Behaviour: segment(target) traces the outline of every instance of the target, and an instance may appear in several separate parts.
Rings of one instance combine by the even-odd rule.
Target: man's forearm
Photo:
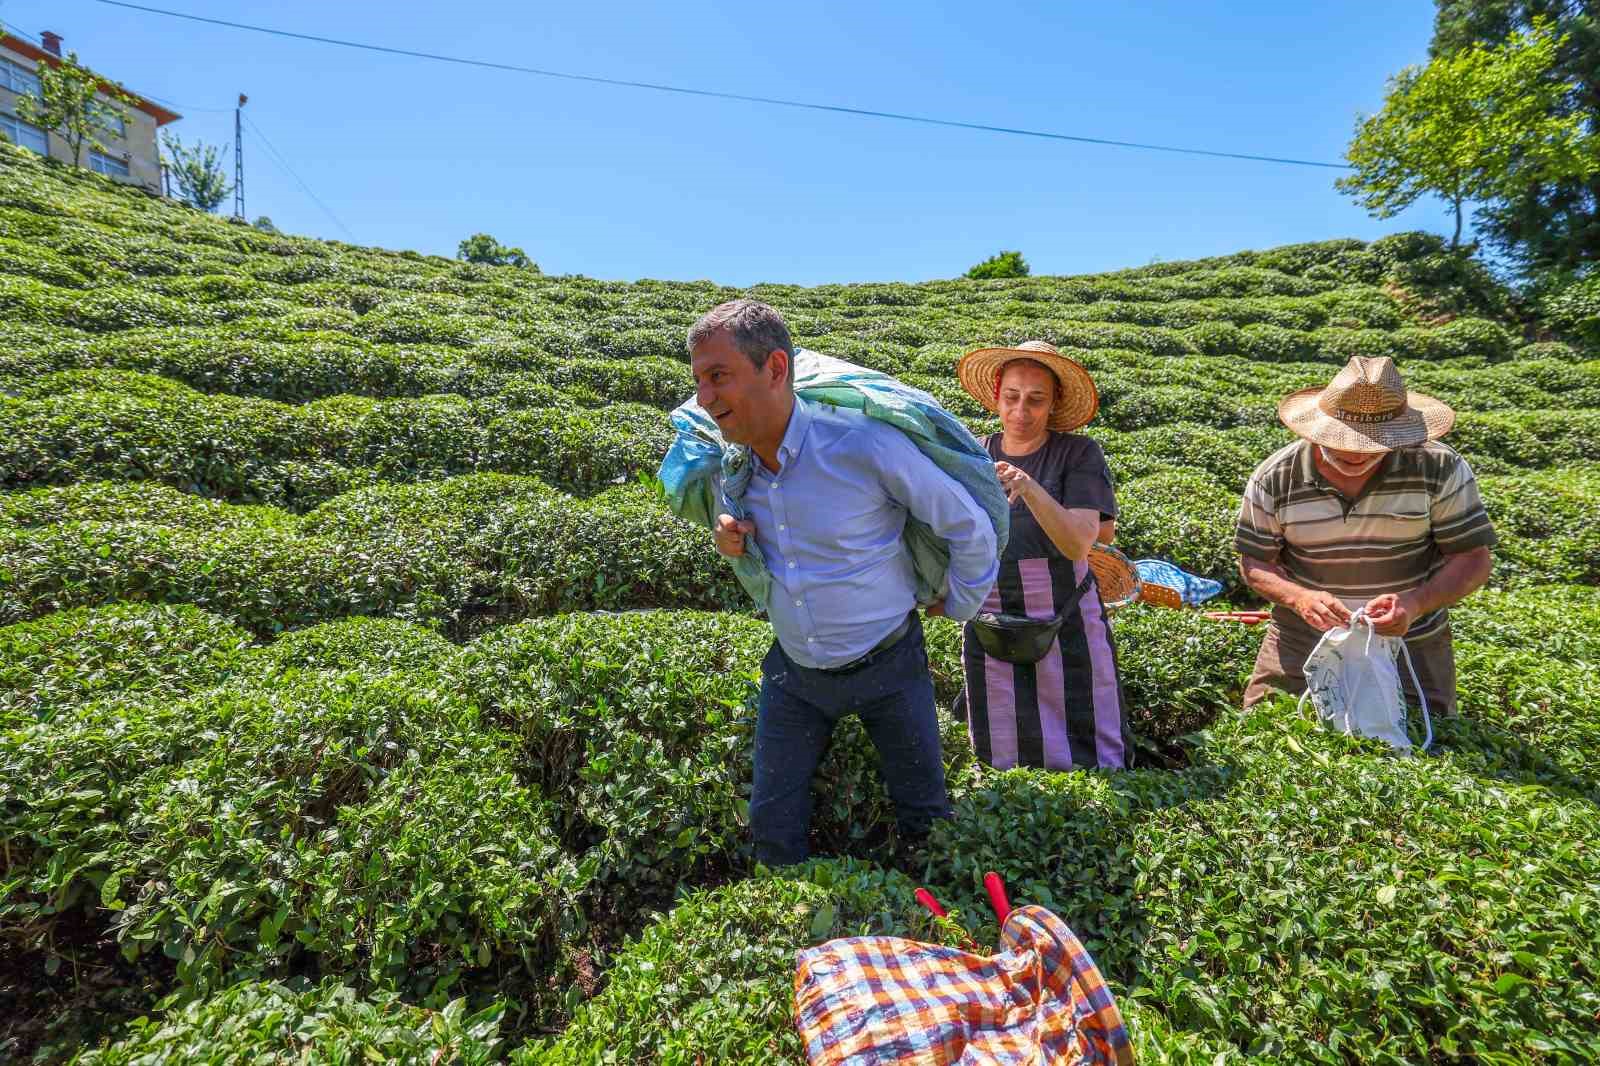
[[[1241,574],[1249,587],[1270,602],[1294,609],[1296,599],[1309,590],[1289,579],[1286,573],[1278,564],[1265,562],[1246,556],[1241,556],[1240,567]]]
[[[1408,594],[1413,602],[1417,615],[1424,615],[1439,609],[1452,606],[1485,584],[1490,574],[1492,563],[1489,548],[1476,548],[1465,552],[1448,555],[1444,564],[1433,576]]]

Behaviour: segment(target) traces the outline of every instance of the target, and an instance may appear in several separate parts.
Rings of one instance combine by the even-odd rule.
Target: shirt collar
[[[1317,446],[1311,441],[1302,439],[1300,443],[1300,453],[1298,458],[1299,476],[1300,481],[1323,489],[1332,491],[1332,487],[1315,463],[1313,451]]]
[[[812,421],[812,412],[808,403],[795,394],[793,410],[784,436],[777,453],[779,462],[780,473],[785,472],[792,461],[800,456]]]

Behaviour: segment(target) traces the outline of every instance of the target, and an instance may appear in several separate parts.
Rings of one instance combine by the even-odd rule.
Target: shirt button
[[[789,561],[787,565],[789,569],[794,569],[797,564],[793,561]]]
[[[815,638],[813,637],[807,637],[807,643],[814,643]]]
[[[798,600],[798,599],[794,601],[794,606],[798,607],[804,606],[802,600]]]
[[[786,524],[780,524],[779,526],[779,530],[781,531],[785,531],[786,529]]]

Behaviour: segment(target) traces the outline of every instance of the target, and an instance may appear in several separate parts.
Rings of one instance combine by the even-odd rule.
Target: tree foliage
[[[522,248],[502,245],[491,234],[477,233],[459,243],[457,258],[468,262],[488,265],[507,266],[538,271],[537,265],[530,259]]]
[[[1537,20],[1561,35],[1548,78],[1563,89],[1548,100],[1552,117],[1576,117],[1592,135],[1600,133],[1600,8],[1591,0],[1438,0],[1432,56],[1456,55],[1477,45],[1495,45],[1532,28]],[[1554,177],[1526,182],[1502,199],[1484,206],[1476,218],[1477,227],[1493,244],[1532,273],[1553,270],[1574,272],[1600,264],[1600,167],[1583,176]]]
[[[198,141],[191,146],[183,144],[180,138],[170,134],[163,134],[163,142],[170,156],[170,172],[177,185],[181,198],[190,205],[206,212],[214,211],[234,190],[226,178],[219,147]]]
[[[966,272],[966,278],[977,280],[1026,277],[1030,274],[1030,268],[1019,251],[1003,251],[975,265]]]
[[[111,150],[105,138],[117,133],[119,124],[127,119],[126,105],[132,98],[118,87],[102,81],[94,72],[81,65],[74,51],[54,64],[40,63],[36,71],[40,86],[39,94],[28,93],[19,98],[16,105],[18,117],[40,128],[58,132],[68,143],[75,167],[81,165],[84,144],[103,151]]]
[[[1600,170],[1600,139],[1587,129],[1581,115],[1559,113],[1558,104],[1571,87],[1552,75],[1565,40],[1540,24],[1528,33],[1514,32],[1500,47],[1478,45],[1433,59],[1427,66],[1406,68],[1392,79],[1382,112],[1361,120],[1346,155],[1356,171],[1336,183],[1377,217],[1390,217],[1429,193],[1449,203],[1456,223],[1451,248],[1458,247],[1467,203],[1506,204],[1540,183],[1580,178]]]
[[[255,219],[252,225],[258,231],[272,235],[281,235],[281,231],[273,222],[269,216],[262,215]]]

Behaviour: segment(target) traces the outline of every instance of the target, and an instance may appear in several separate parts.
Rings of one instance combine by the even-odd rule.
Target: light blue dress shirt
[[[773,582],[767,612],[782,648],[798,665],[814,668],[841,666],[863,655],[894,630],[916,605],[914,569],[902,537],[908,511],[949,542],[951,554],[945,612],[959,622],[975,616],[998,575],[995,533],[988,515],[963,487],[928,458],[898,429],[861,413],[797,399],[778,453],[779,470],[773,474],[754,456],[754,476],[744,498]]]

